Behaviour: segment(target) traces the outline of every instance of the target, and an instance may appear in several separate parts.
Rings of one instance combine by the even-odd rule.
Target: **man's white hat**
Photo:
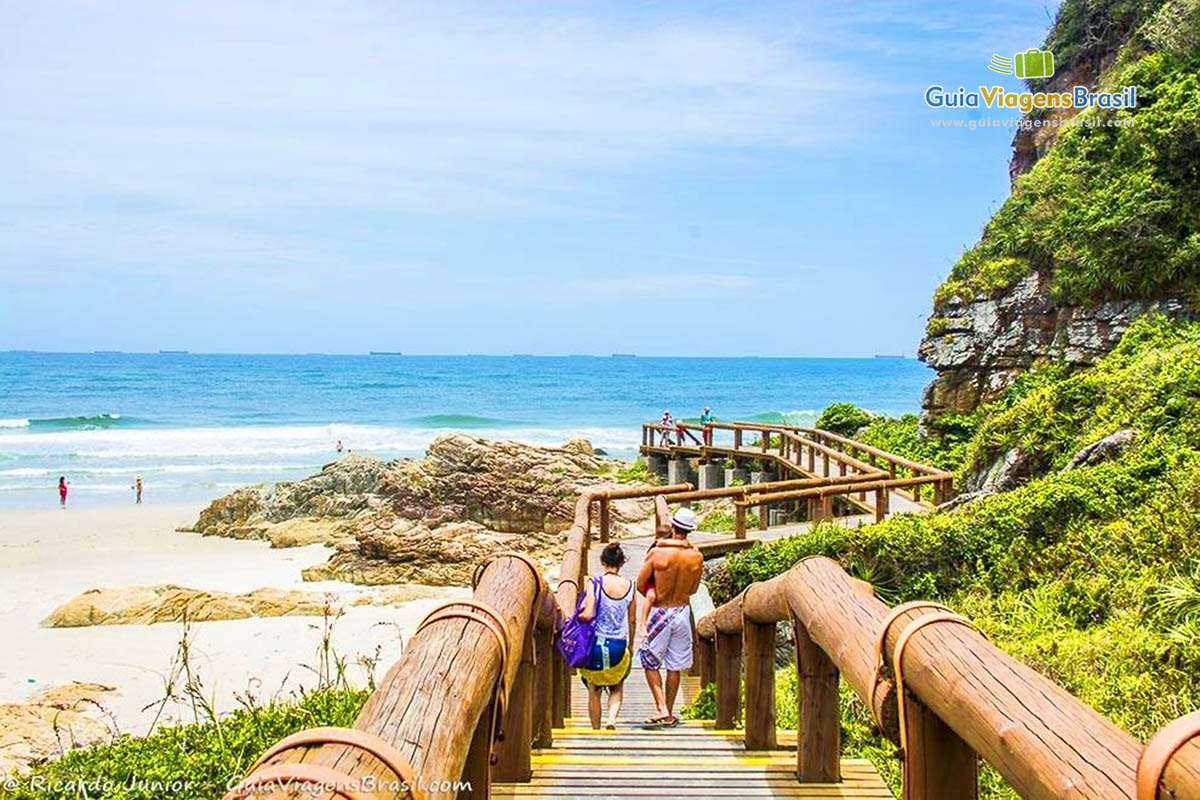
[[[674,527],[684,531],[690,532],[695,530],[697,526],[696,518],[694,512],[690,509],[685,507],[677,510],[672,517],[671,522]]]

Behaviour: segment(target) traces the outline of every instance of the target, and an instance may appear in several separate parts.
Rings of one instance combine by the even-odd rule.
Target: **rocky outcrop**
[[[211,592],[170,585],[99,588],[85,591],[55,609],[41,623],[43,627],[57,628],[133,624],[149,624],[187,620],[196,622],[241,619],[253,617],[320,616],[326,613],[336,613],[332,596],[323,593],[263,588],[244,594]]]
[[[319,474],[302,481],[241,489],[214,502],[192,528],[204,534],[268,539],[276,546],[319,541],[333,545],[336,551],[328,563],[304,570],[306,580],[338,579],[373,585],[406,582],[441,585],[466,583],[476,564],[495,553],[512,549],[554,562],[561,551],[561,534],[571,523],[576,499],[583,490],[613,486],[622,462],[599,456],[586,440],[574,439],[559,449],[485,440],[460,434],[446,434],[434,440],[421,460],[405,459],[390,462],[354,457],[325,466]],[[616,535],[632,530],[648,532],[653,505],[644,499],[613,502],[612,515]]]
[[[1066,468],[1071,469],[1099,464],[1116,458],[1133,444],[1136,438],[1136,432],[1131,429],[1123,429],[1085,447],[1075,454]]]
[[[114,689],[108,686],[92,683],[75,683],[51,688],[37,694],[25,703],[0,703],[0,776],[23,772],[35,762],[59,756],[72,749],[106,741],[113,737],[113,733],[103,721],[103,701]]]
[[[953,297],[936,307],[919,350],[919,358],[937,371],[937,378],[926,388],[922,404],[927,419],[948,412],[969,411],[998,395],[1017,375],[1038,364],[1059,360],[1078,367],[1089,366],[1111,350],[1134,318],[1149,312],[1159,312],[1175,317],[1191,316],[1183,294],[1150,299],[1110,300],[1091,305],[1068,304],[1058,300],[1051,293],[1047,277],[1036,273],[1024,277],[1009,289],[989,297],[967,301]]]

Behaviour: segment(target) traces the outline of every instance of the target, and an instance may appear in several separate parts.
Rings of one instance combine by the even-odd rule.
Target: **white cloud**
[[[824,121],[857,95],[880,90],[842,64],[827,63],[754,21],[646,19],[637,24],[596,14],[505,13],[498,4],[238,3],[216,1],[202,4],[139,2],[96,4],[50,2],[9,6],[0,35],[0,147],[14,159],[0,173],[14,190],[43,195],[84,185],[91,193],[148,193],[192,210],[241,212],[281,205],[337,204],[476,213],[563,212],[562,194],[587,205],[578,173],[666,158],[689,148],[828,144],[846,135]]]

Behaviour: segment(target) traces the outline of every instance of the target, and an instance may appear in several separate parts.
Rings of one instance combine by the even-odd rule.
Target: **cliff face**
[[[1052,79],[1031,82],[1031,91],[1064,91],[1075,85],[1111,91],[1130,85],[1138,86],[1138,105],[1129,109],[1036,110],[1026,119],[1043,123],[1016,133],[1009,167],[1014,190],[987,225],[979,242],[959,259],[937,293],[918,356],[939,374],[926,390],[922,404],[927,424],[946,412],[968,412],[998,396],[1023,370],[1052,361],[1085,368],[1110,351],[1133,320],[1150,311],[1176,318],[1194,318],[1200,306],[1200,208],[1195,201],[1200,183],[1195,165],[1200,154],[1200,0],[1065,0],[1043,47],[1054,53],[1059,67]],[[1062,127],[1061,123],[1078,115],[1088,127]]]
[[[1154,310],[1176,318],[1190,315],[1182,293],[1151,299],[1108,300],[1097,304],[1071,304],[1054,299],[1046,276],[1036,273],[1024,277],[1008,290],[994,296],[968,301],[955,297],[941,303],[920,346],[919,357],[938,372],[938,377],[927,387],[921,404],[927,415],[969,411],[998,395],[1017,375],[1035,365],[1049,361],[1064,362],[1077,367],[1090,366],[1113,348],[1132,320]]]

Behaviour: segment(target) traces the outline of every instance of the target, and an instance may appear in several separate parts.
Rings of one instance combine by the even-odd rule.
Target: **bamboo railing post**
[[[554,633],[552,625],[546,625],[535,630],[533,716],[533,747],[542,748],[553,746],[553,730],[555,726],[554,667],[555,649],[553,645]]]
[[[775,655],[776,627],[775,623],[759,624],[743,618],[743,649],[745,677],[745,749],[750,750],[770,750],[776,748],[775,681]]]
[[[746,539],[746,506],[743,504],[735,504],[735,539]]]
[[[566,694],[566,678],[563,673],[567,671],[565,662],[556,649],[552,657],[552,681],[553,727],[562,728],[565,722],[567,701]]]
[[[808,449],[808,473],[815,473],[815,457],[816,453],[815,448],[810,446]]]
[[[716,663],[715,668],[716,698],[716,717],[715,724],[717,729],[731,729],[735,727],[740,703],[739,693],[741,680],[742,640],[740,633],[725,634],[717,630],[715,637]]]
[[[715,682],[715,645],[713,640],[698,636],[697,656],[696,660],[699,666],[699,675],[701,688]]]
[[[838,703],[839,672],[833,661],[812,639],[802,623],[793,616],[792,621],[796,655],[798,719],[797,732],[796,774],[799,781],[805,783],[840,782],[840,721]]]
[[[492,778],[491,753],[491,736],[490,723],[492,716],[490,703],[479,721],[473,734],[469,745],[461,779],[466,786],[457,793],[458,800],[489,800]]]
[[[762,453],[766,453],[768,449],[769,441],[769,430],[764,428],[761,432],[761,441],[760,439],[761,449]]]
[[[906,748],[903,754],[903,800],[976,800],[978,793],[978,756],[947,725],[909,693],[905,692],[906,696],[898,700],[905,703],[906,730],[905,734]]]
[[[504,736],[500,744],[494,776],[496,781],[523,783],[532,781],[531,752],[533,733],[533,705],[534,637],[531,625],[522,648],[520,664],[507,705],[503,727]]]
[[[600,501],[600,530],[599,539],[601,543],[608,543],[610,540],[610,524],[611,526],[609,498],[603,497]]]
[[[758,506],[758,531],[766,531],[768,528],[768,522],[769,518],[768,511],[768,503],[763,503]]]
[[[887,488],[880,488],[875,490],[875,516],[876,522],[882,522],[886,517],[889,511],[890,493]]]
[[[823,475],[828,476],[830,473],[830,458],[828,452],[822,452],[822,463]]]
[[[735,428],[733,433],[734,435],[734,449],[740,449],[742,446],[742,429],[738,428]]]

